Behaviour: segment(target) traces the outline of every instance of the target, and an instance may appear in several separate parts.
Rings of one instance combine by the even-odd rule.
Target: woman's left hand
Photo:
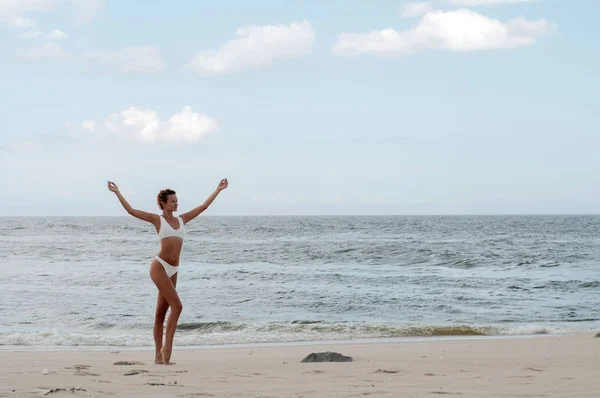
[[[217,189],[220,191],[221,191],[227,188],[228,186],[228,181],[225,177],[225,179],[221,180],[219,184]]]

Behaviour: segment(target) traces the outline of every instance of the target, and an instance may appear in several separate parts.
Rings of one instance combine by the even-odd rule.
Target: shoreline
[[[439,336],[421,336],[366,338],[331,340],[315,340],[247,343],[213,344],[177,346],[177,335],[175,339],[174,350],[200,350],[250,348],[263,348],[270,347],[279,348],[305,346],[339,345],[370,344],[404,344],[428,342],[449,341],[507,340],[532,338],[577,336],[583,337],[588,336],[594,337],[596,332],[577,332],[573,333],[547,333],[512,335],[461,335]],[[154,351],[154,346],[141,346],[137,347],[123,346],[6,346],[0,345],[0,353],[7,352],[38,352],[42,353],[61,352],[81,352],[134,351]]]

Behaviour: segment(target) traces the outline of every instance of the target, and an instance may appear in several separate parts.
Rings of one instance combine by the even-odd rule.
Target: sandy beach
[[[0,352],[0,397],[30,397],[45,396],[94,397],[111,396],[134,397],[347,397],[370,396],[409,397],[600,397],[600,385],[598,375],[600,368],[600,339],[591,334],[536,336],[519,338],[440,340],[389,342],[206,348],[196,349],[177,349],[174,353],[175,366],[153,365],[153,352],[149,350],[14,352]],[[353,358],[353,362],[335,363],[300,363],[311,352],[337,351]]]

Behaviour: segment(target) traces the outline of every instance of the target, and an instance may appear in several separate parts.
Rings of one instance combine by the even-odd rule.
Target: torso
[[[161,247],[158,256],[168,263],[173,266],[179,266],[179,259],[183,244],[183,239],[185,235],[185,227],[181,216],[175,217],[169,221],[161,215],[159,216],[161,224],[157,227],[157,232],[159,235]],[[177,235],[175,236],[168,236],[170,235]]]

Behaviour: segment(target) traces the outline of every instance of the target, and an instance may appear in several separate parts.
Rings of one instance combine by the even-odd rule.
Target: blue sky
[[[495,214],[600,213],[600,137],[597,119],[600,87],[599,2],[590,0],[438,0],[426,2],[388,1],[328,1],[306,0],[241,2],[153,1],[142,7],[130,1],[74,0],[10,0],[0,2],[1,89],[0,174],[4,202],[0,215],[123,215],[123,211],[105,185],[113,179],[135,208],[158,212],[154,199],[160,188],[175,188],[183,211],[202,202],[225,176],[231,184],[206,214]]]

